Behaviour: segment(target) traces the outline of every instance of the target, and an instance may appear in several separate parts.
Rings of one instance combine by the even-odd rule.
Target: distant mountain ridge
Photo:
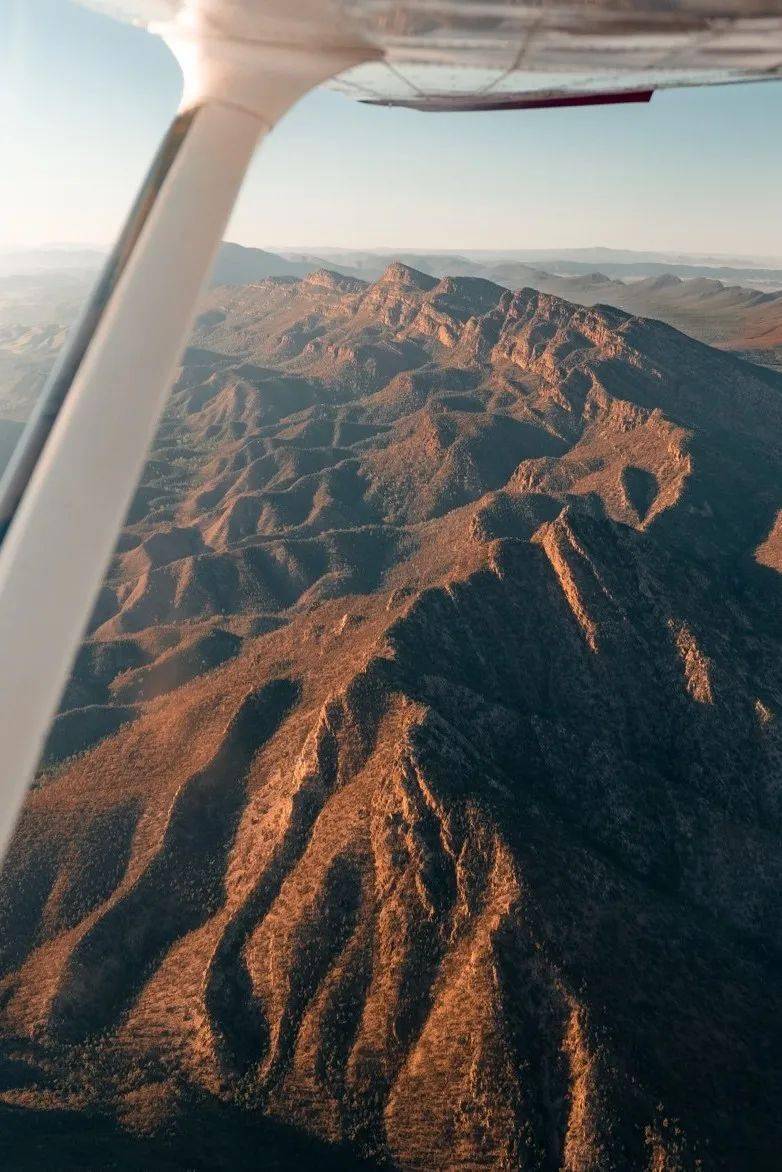
[[[506,252],[390,250],[313,249],[276,252],[225,241],[221,246],[213,276],[213,283],[243,284],[278,275],[300,276],[319,267],[328,267],[375,279],[393,258],[438,275],[471,275],[491,277],[502,266],[510,266],[519,272],[543,271],[560,275],[582,275],[597,271],[610,276],[628,279],[669,273],[686,278],[704,276],[736,283],[743,281],[763,288],[782,287],[782,264],[752,263],[743,258],[691,257],[606,248],[547,250],[510,250]],[[0,249],[0,277],[96,270],[103,262],[105,250],[63,247],[19,250]]]
[[[514,261],[486,263],[439,254],[399,254],[397,261],[437,277],[448,275],[480,277],[510,288],[530,287],[585,304],[607,303],[647,316],[659,318],[701,340],[759,358],[773,365],[782,363],[782,290],[764,291],[718,280],[719,274],[738,282],[740,270],[700,266],[648,264],[626,270],[620,263],[597,272],[586,263],[564,262],[552,273]],[[245,284],[278,275],[300,276],[330,265],[315,256],[305,260],[277,258],[257,250],[224,245],[215,273],[214,283]],[[386,267],[389,258],[379,254],[345,253],[334,267],[346,275],[374,281]],[[782,270],[765,270],[765,276],[776,276],[782,286]],[[650,273],[639,280],[627,281],[628,275]]]
[[[211,284],[239,285],[257,282],[271,276],[303,276],[323,262],[314,262],[291,260],[257,248],[248,248],[225,241],[220,247],[211,275]]]
[[[512,288],[531,287],[590,304],[601,299],[649,316],[658,316],[704,340],[739,350],[775,351],[780,345],[776,313],[782,303],[782,269],[742,267],[668,260],[655,261],[640,253],[637,260],[621,259],[635,254],[608,249],[572,250],[564,255],[543,254],[547,267],[521,260],[512,250],[504,257],[496,255],[399,252],[391,257],[383,253],[338,251],[327,257],[292,253],[280,254],[227,242],[222,244],[212,273],[212,284],[253,284],[272,276],[300,277],[322,268],[336,270],[353,277],[375,281],[392,259],[435,276],[475,276]],[[86,296],[91,277],[104,258],[96,251],[63,249],[13,254],[0,252],[0,323],[65,324]],[[727,313],[729,300],[724,296],[719,304],[707,296],[714,289],[705,282],[718,280],[731,286],[734,303],[732,319]],[[665,284],[652,285],[654,278],[665,282],[670,277],[687,278],[687,287],[678,291],[686,302],[680,306],[672,284],[664,300],[659,295]],[[770,295],[764,310],[756,311],[755,291]],[[572,259],[584,252],[588,259]],[[741,279],[749,282],[749,287],[740,286]]]

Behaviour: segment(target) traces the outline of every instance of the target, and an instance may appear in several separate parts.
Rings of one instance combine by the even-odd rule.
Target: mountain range
[[[56,1145],[61,1167],[286,1167],[603,1170],[776,1169],[782,1140],[782,984],[780,914],[782,790],[782,375],[621,309],[462,275],[438,277],[396,262],[371,281],[326,269],[213,288],[204,302],[0,882],[0,1116],[7,1167],[31,1167]]]
[[[329,253],[326,261],[320,253],[273,253],[224,241],[212,271],[212,285],[246,285],[281,276],[302,277],[323,268],[363,280],[375,281],[393,259],[433,276],[465,276],[482,278],[512,289],[527,287],[555,294],[581,304],[607,303],[644,316],[657,317],[693,336],[771,366],[782,365],[782,270],[721,263],[721,258],[656,258],[656,254],[628,253],[612,250],[572,250],[561,255],[543,253],[539,263],[511,251],[507,254],[398,252],[392,258],[382,253],[341,250]],[[38,336],[41,332],[46,347],[71,323],[86,299],[103,257],[98,251],[33,250],[28,254],[0,254],[0,394],[18,376],[28,354],[34,366],[41,351]],[[31,394],[36,394],[42,378],[31,373]]]

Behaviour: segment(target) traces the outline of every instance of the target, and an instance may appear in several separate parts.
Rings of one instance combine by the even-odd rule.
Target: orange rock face
[[[213,292],[196,329],[1,879],[1,1117],[13,1167],[34,1141],[82,1128],[61,1165],[149,1167],[368,1167],[411,1169],[770,1169],[779,1166],[782,992],[780,972],[782,597],[777,549],[782,503],[782,378],[712,350],[659,323],[468,278],[432,279],[396,264],[373,286],[325,272]]]

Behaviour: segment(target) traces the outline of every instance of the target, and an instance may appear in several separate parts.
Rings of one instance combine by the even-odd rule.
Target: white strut
[[[28,445],[28,463],[11,496],[16,507],[0,551],[0,862],[4,853],[80,643],[167,398],[174,371],[189,332],[197,303],[256,143],[290,105],[318,83],[373,54],[360,47],[325,51],[193,39],[178,35],[170,41],[185,70],[184,109],[175,122],[123,235],[128,247],[114,256],[100,286],[102,302],[74,337],[50,399],[54,405]]]

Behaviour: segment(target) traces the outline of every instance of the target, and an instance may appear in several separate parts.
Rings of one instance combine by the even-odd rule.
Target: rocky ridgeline
[[[262,1121],[270,1155],[294,1167],[303,1137],[338,1147],[337,1167],[601,1169],[776,1168],[780,1136],[780,707],[782,703],[780,553],[782,379],[709,349],[656,322],[470,278],[434,279],[395,264],[373,286],[326,272],[213,291],[200,319],[129,516],[3,876],[0,915],[2,1029],[8,1073],[1,1095],[14,1126],[46,1131],[55,1110],[103,1111],[133,1132],[190,1135],[208,1117],[216,1166],[230,1166],[236,1138]]]

